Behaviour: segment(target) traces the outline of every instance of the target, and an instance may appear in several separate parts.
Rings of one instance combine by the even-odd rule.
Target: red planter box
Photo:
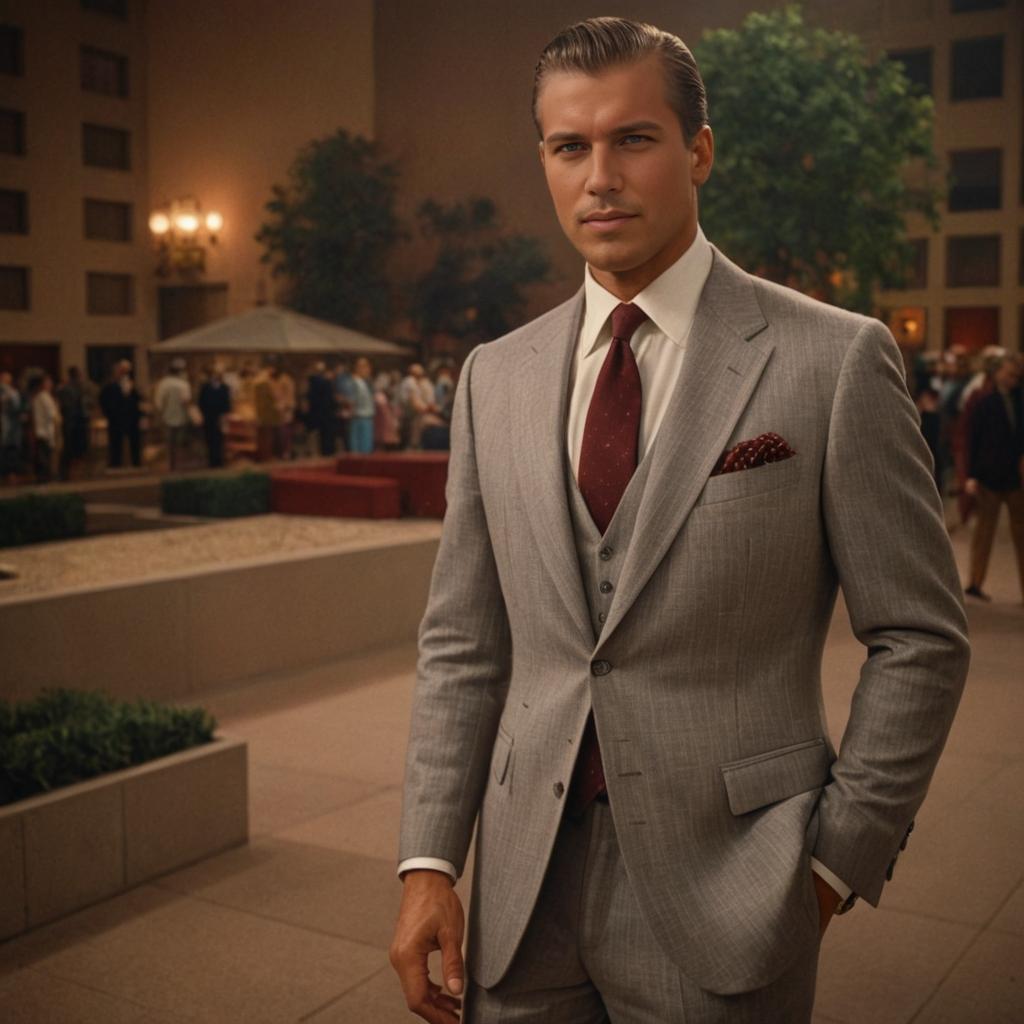
[[[366,455],[345,454],[337,458],[337,472],[349,476],[363,476],[395,479],[400,487],[402,514],[426,518],[443,518],[446,509],[445,492],[449,456],[447,452],[397,452]]]
[[[271,473],[271,511],[284,514],[311,515],[362,518],[398,518],[401,513],[400,489],[396,480],[376,477],[340,475],[331,471],[303,470],[282,470]]]

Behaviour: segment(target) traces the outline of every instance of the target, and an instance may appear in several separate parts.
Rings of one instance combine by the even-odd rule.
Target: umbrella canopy
[[[323,321],[278,306],[262,306],[235,316],[224,317],[151,346],[150,351],[157,355],[164,353],[216,353],[339,354],[375,356],[410,356],[410,350],[403,346],[377,339],[357,331]]]

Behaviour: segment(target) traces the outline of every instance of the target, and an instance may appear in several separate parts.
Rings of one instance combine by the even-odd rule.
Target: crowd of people
[[[174,358],[147,398],[140,390],[130,361],[117,362],[108,380],[99,388],[73,366],[57,386],[50,374],[27,373],[17,385],[9,373],[0,373],[0,482],[67,480],[86,474],[92,436],[106,434],[107,467],[142,466],[147,440],[159,442],[166,453],[167,469],[179,470],[201,435],[206,465],[223,466],[233,447],[259,462],[316,454],[328,456],[341,450],[365,454],[380,450],[446,449],[456,375],[452,364],[441,362],[428,369],[414,362],[405,371],[387,370],[374,374],[370,359],[317,361],[304,372],[280,357],[231,365],[213,362],[191,376],[185,359]]]
[[[963,586],[968,597],[987,602],[991,598],[984,588],[999,515],[1003,504],[1008,508],[1012,541],[1016,553],[1022,597],[1024,592],[1024,363],[1021,356],[991,345],[973,356],[961,346],[952,346],[940,354],[926,354],[918,359],[910,379],[921,421],[922,431],[934,458],[936,483],[941,495],[955,497],[960,526],[973,522],[969,575]]]

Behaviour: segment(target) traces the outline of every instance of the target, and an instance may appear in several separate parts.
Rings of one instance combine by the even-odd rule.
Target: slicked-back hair
[[[532,114],[538,133],[542,137],[538,111],[538,100],[544,77],[555,71],[596,75],[611,67],[637,62],[653,54],[660,56],[666,79],[666,99],[678,117],[686,144],[690,145],[700,129],[708,123],[706,94],[703,81],[691,51],[677,36],[651,25],[617,17],[596,17],[579,22],[560,31],[543,50],[535,70],[532,100]]]

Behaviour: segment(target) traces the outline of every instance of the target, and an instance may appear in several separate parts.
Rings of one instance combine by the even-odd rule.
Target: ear
[[[711,128],[705,124],[696,135],[690,148],[691,160],[691,177],[694,184],[700,186],[706,183],[710,175],[714,159],[714,141]]]
[[[540,161],[542,168],[546,167],[546,162],[545,164],[546,156],[543,140],[538,141],[538,153]]]

